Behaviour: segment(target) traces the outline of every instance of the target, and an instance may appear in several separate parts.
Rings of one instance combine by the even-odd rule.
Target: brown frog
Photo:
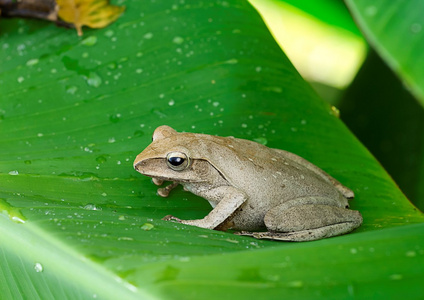
[[[360,212],[349,209],[348,200],[354,197],[354,193],[315,165],[292,153],[282,150],[269,148],[256,142],[230,137],[221,137],[203,134],[187,133],[179,133],[170,127],[165,125],[159,127],[154,131],[152,143],[135,158],[134,167],[139,173],[153,178],[155,184],[160,185],[166,180],[174,183],[158,190],[159,195],[166,197],[173,188],[180,184],[187,190],[208,200],[213,208],[211,212],[202,219],[192,220],[181,220],[172,216],[167,216],[163,219],[209,229],[224,230],[230,229],[243,230],[235,234],[251,236],[256,238],[289,241],[310,241],[348,233],[363,224]]]

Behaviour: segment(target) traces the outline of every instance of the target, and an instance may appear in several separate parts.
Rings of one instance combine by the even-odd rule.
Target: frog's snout
[[[142,170],[145,165],[145,163],[144,162],[139,160],[136,158],[133,164],[134,169],[139,172],[142,173]]]

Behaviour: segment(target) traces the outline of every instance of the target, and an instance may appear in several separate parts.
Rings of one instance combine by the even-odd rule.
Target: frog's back
[[[259,199],[266,203],[270,201],[278,203],[301,197],[310,196],[319,196],[337,199],[343,198],[340,192],[329,182],[325,180],[318,174],[312,171],[305,166],[294,161],[288,158],[282,153],[255,142],[229,137],[221,137],[206,135],[194,134],[198,136],[196,149],[200,150],[195,155],[205,157],[198,157],[208,160],[217,169],[221,172],[230,184],[241,189],[249,195],[249,198]]]

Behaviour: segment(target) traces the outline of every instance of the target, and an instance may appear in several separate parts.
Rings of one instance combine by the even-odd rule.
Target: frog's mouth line
[[[185,183],[204,183],[209,181],[207,180],[202,180],[198,179],[194,180],[193,178],[183,178],[182,176],[177,180],[173,177],[164,176],[157,174],[153,174],[143,171],[143,168],[142,163],[139,163],[134,166],[134,169],[142,175],[161,180],[166,181]],[[220,171],[218,169],[215,165],[212,164],[208,161],[204,159],[200,159],[198,160],[203,160],[208,162],[224,180],[228,181],[227,180],[226,176]],[[179,174],[183,174],[185,172],[190,172],[190,168],[180,172],[176,171],[173,172],[178,172]]]
[[[177,181],[174,179],[167,177],[151,175],[144,174],[142,175],[148,176],[148,177],[157,179],[161,180],[165,182],[165,181],[170,182],[188,183],[192,182],[191,183],[195,182],[197,183],[206,182],[204,181],[197,181],[185,179],[178,179]]]

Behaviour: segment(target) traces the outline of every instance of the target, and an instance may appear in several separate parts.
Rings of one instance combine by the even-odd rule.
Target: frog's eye
[[[190,162],[188,157],[186,154],[179,152],[171,152],[167,154],[167,164],[172,170],[177,171],[181,171],[187,168]]]

